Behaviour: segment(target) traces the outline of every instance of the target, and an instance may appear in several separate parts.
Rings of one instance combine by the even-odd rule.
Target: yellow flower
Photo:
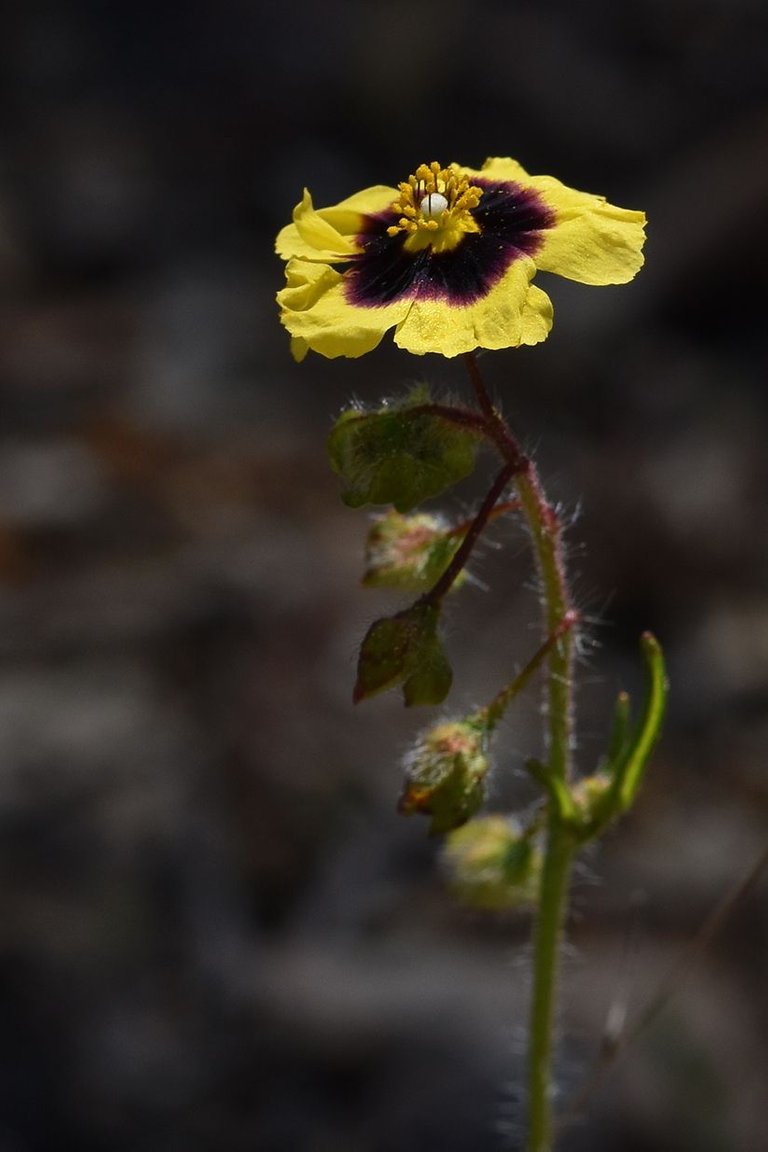
[[[282,322],[291,335],[293,355],[300,361],[310,348],[327,357],[357,357],[375,348],[387,330],[393,327],[395,344],[417,355],[432,352],[452,357],[480,347],[494,349],[544,341],[552,326],[552,305],[547,295],[532,282],[537,269],[596,286],[631,281],[643,263],[645,214],[612,206],[602,197],[577,191],[548,176],[531,176],[512,158],[491,158],[478,170],[457,166],[423,165],[398,188],[374,185],[332,207],[315,210],[308,191],[278,236],[275,249],[286,262],[286,287],[278,293]]]

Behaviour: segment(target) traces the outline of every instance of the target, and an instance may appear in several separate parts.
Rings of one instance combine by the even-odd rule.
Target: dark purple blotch
[[[398,217],[390,210],[367,218],[367,227],[356,238],[364,250],[346,269],[344,290],[348,303],[364,307],[379,307],[403,298],[441,300],[457,306],[467,306],[486,296],[501,279],[514,261],[525,255],[533,257],[543,242],[542,231],[554,225],[554,214],[536,193],[513,182],[498,182],[475,178],[474,183],[483,188],[483,196],[472,214],[480,226],[480,233],[467,233],[457,248],[438,254],[428,247],[414,254],[404,249],[405,233],[390,237],[386,231]]]

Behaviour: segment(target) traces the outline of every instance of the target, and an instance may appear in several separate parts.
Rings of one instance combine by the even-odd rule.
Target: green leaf
[[[419,394],[400,408],[384,408],[368,413],[354,409],[344,412],[335,424],[328,441],[330,463],[346,485],[341,498],[352,508],[368,504],[392,504],[400,512],[408,512],[423,501],[438,495],[470,474],[474,469],[476,453],[483,434],[476,428],[466,426],[440,414],[439,409],[424,412],[423,395]]]
[[[647,684],[646,695],[641,716],[621,760],[613,769],[620,811],[627,811],[636,797],[647,762],[660,735],[666,704],[668,685],[662,649],[655,637],[647,631],[641,638],[641,648],[646,664]]]
[[[439,607],[418,602],[411,607],[393,616],[379,619],[370,627],[361,645],[353,699],[357,702],[402,684],[406,706],[433,705],[442,702],[451,687],[452,672],[438,635]]]
[[[630,727],[629,698],[626,693],[621,693],[617,701],[609,758],[597,777],[610,782],[601,794],[597,793],[583,825],[583,838],[590,839],[597,835],[611,820],[629,810],[636,798],[648,760],[660,735],[666,704],[668,685],[662,649],[652,633],[644,633],[641,639],[641,650],[645,659],[647,680],[646,695],[640,717],[634,727]]]

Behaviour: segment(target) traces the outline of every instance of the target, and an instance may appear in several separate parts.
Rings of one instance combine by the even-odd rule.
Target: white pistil
[[[448,208],[448,200],[441,192],[433,192],[424,196],[419,205],[421,213],[425,218],[439,220]]]

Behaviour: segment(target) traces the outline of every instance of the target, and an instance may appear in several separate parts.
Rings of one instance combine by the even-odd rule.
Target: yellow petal
[[[389,208],[397,195],[396,190],[385,186],[375,186],[357,193],[334,206],[315,210],[309,191],[305,189],[303,199],[294,209],[293,223],[286,226],[279,232],[276,242],[276,252],[284,259],[296,257],[327,262],[347,259],[361,251],[355,238],[363,229],[365,215],[378,213]]]
[[[480,170],[463,170],[470,172],[474,175],[492,180],[505,181],[512,181],[523,184],[527,184],[530,178],[527,172],[516,160],[506,157],[489,157],[483,164]]]
[[[334,206],[317,210],[318,214],[331,223],[340,232],[345,234],[356,233],[360,231],[361,216],[374,215],[389,209],[398,198],[399,194],[395,188],[381,185],[376,185],[356,193]]]
[[[546,293],[533,283],[529,288],[521,318],[521,345],[534,345],[546,339],[553,325],[553,308],[550,300]]]
[[[539,268],[586,284],[601,285],[624,283],[632,280],[645,261],[641,251],[645,240],[645,213],[616,207],[602,197],[574,190],[549,177],[529,177],[529,184],[555,213],[555,224],[542,232],[543,246],[536,254],[536,263]]]
[[[296,207],[293,214],[293,223],[283,228],[278,235],[276,242],[276,251],[284,259],[295,257],[325,261],[342,260],[358,253],[359,249],[352,236],[340,233],[321,213],[314,210],[310,193],[305,189],[303,199]],[[356,231],[360,231],[362,220],[358,217],[358,226]]]
[[[516,161],[510,158],[492,157],[485,161],[481,170],[461,168],[467,174],[488,179],[515,182],[536,192],[555,215],[555,225],[541,233],[544,243],[535,258],[538,268],[591,285],[602,285],[629,282],[643,265],[642,249],[645,239],[645,215],[641,212],[623,209],[610,204],[603,197],[575,190],[548,176],[532,176]]]
[[[375,348],[387,330],[403,319],[412,304],[404,299],[382,307],[359,307],[347,301],[343,291],[343,275],[326,265],[295,259],[288,262],[286,270],[288,285],[276,295],[281,308],[281,321],[293,338],[292,350],[296,358],[302,358],[308,347],[329,358],[344,356],[355,358]]]
[[[281,307],[293,311],[305,311],[313,307],[326,291],[341,279],[341,274],[327,265],[297,258],[290,260],[286,266],[286,287],[277,293],[277,299]]]
[[[529,282],[536,268],[529,258],[521,258],[513,263],[502,279],[485,297],[470,305],[460,306],[438,299],[416,299],[404,320],[399,324],[394,337],[396,344],[414,354],[433,352],[451,357],[471,351],[477,347],[496,349],[527,344],[535,344],[546,338],[552,326],[552,307],[547,295]]]

